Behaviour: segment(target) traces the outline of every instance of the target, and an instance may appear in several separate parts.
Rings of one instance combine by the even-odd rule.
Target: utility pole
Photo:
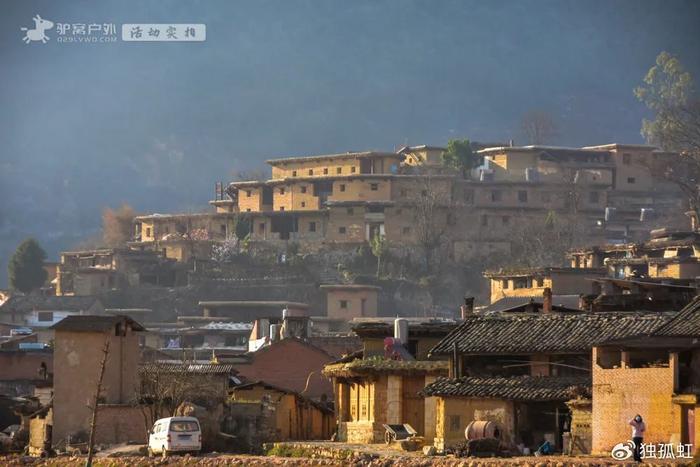
[[[95,394],[92,407],[92,415],[90,427],[90,431],[88,451],[88,457],[85,466],[88,467],[92,467],[92,461],[94,454],[94,448],[96,427],[97,421],[98,403],[102,390],[102,385],[106,363],[109,352],[110,342],[108,337],[102,350],[103,356],[101,361]]]

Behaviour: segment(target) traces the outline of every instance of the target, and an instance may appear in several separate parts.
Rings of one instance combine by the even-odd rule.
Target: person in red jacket
[[[645,429],[645,424],[641,416],[642,415],[637,414],[629,423],[632,427],[632,439],[634,443],[634,460],[638,462],[642,461],[641,454],[642,446]]]

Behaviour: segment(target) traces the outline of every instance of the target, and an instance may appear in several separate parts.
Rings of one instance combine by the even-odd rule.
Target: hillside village
[[[686,216],[680,191],[658,175],[671,155],[649,146],[614,144],[576,148],[469,143],[473,162],[460,168],[444,164],[447,147],[407,146],[392,152],[357,152],[269,160],[271,179],[218,183],[208,212],[138,215],[132,221],[133,236],[119,247],[63,252],[58,263],[45,263],[49,278],[39,292],[4,292],[0,311],[0,439],[3,450],[44,456],[146,441],[152,425],[159,417],[195,415],[201,423],[204,451],[259,453],[271,449],[348,449],[341,446],[385,444],[390,449],[424,454],[530,456],[546,442],[553,452],[574,456],[608,456],[616,444],[628,441],[629,419],[640,412],[649,424],[645,442],[671,446],[677,458],[692,457],[699,425],[694,422],[700,376],[700,303],[696,298],[700,268],[700,234],[693,214]],[[529,237],[561,241],[542,246],[540,262],[526,264],[517,260]]]

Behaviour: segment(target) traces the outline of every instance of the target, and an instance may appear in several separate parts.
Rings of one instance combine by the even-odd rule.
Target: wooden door
[[[424,435],[425,414],[424,405],[424,399],[417,394],[423,389],[425,385],[424,377],[419,377],[404,377],[402,384],[402,418],[401,422],[410,424],[418,433],[418,435]]]

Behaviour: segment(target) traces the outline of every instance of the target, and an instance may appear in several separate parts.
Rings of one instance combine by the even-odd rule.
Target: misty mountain
[[[404,144],[445,144],[449,138],[464,137],[485,141],[522,140],[518,122],[525,112],[536,109],[551,113],[560,130],[554,144],[581,145],[613,142],[642,143],[638,128],[646,111],[631,93],[662,49],[677,55],[696,76],[700,75],[700,3],[691,1],[563,1],[559,0],[457,1],[363,0],[359,1],[263,0],[55,2],[42,0],[3,3],[0,25],[0,288],[6,284],[5,266],[13,249],[25,236],[36,236],[51,258],[99,231],[101,208],[127,202],[140,212],[205,210],[216,180],[228,181],[233,171],[262,167],[266,158],[372,149],[391,150]],[[123,23],[205,23],[208,31],[205,43],[59,43],[56,29],[48,31],[49,43],[23,43],[20,27],[31,27],[36,13],[57,23]]]

